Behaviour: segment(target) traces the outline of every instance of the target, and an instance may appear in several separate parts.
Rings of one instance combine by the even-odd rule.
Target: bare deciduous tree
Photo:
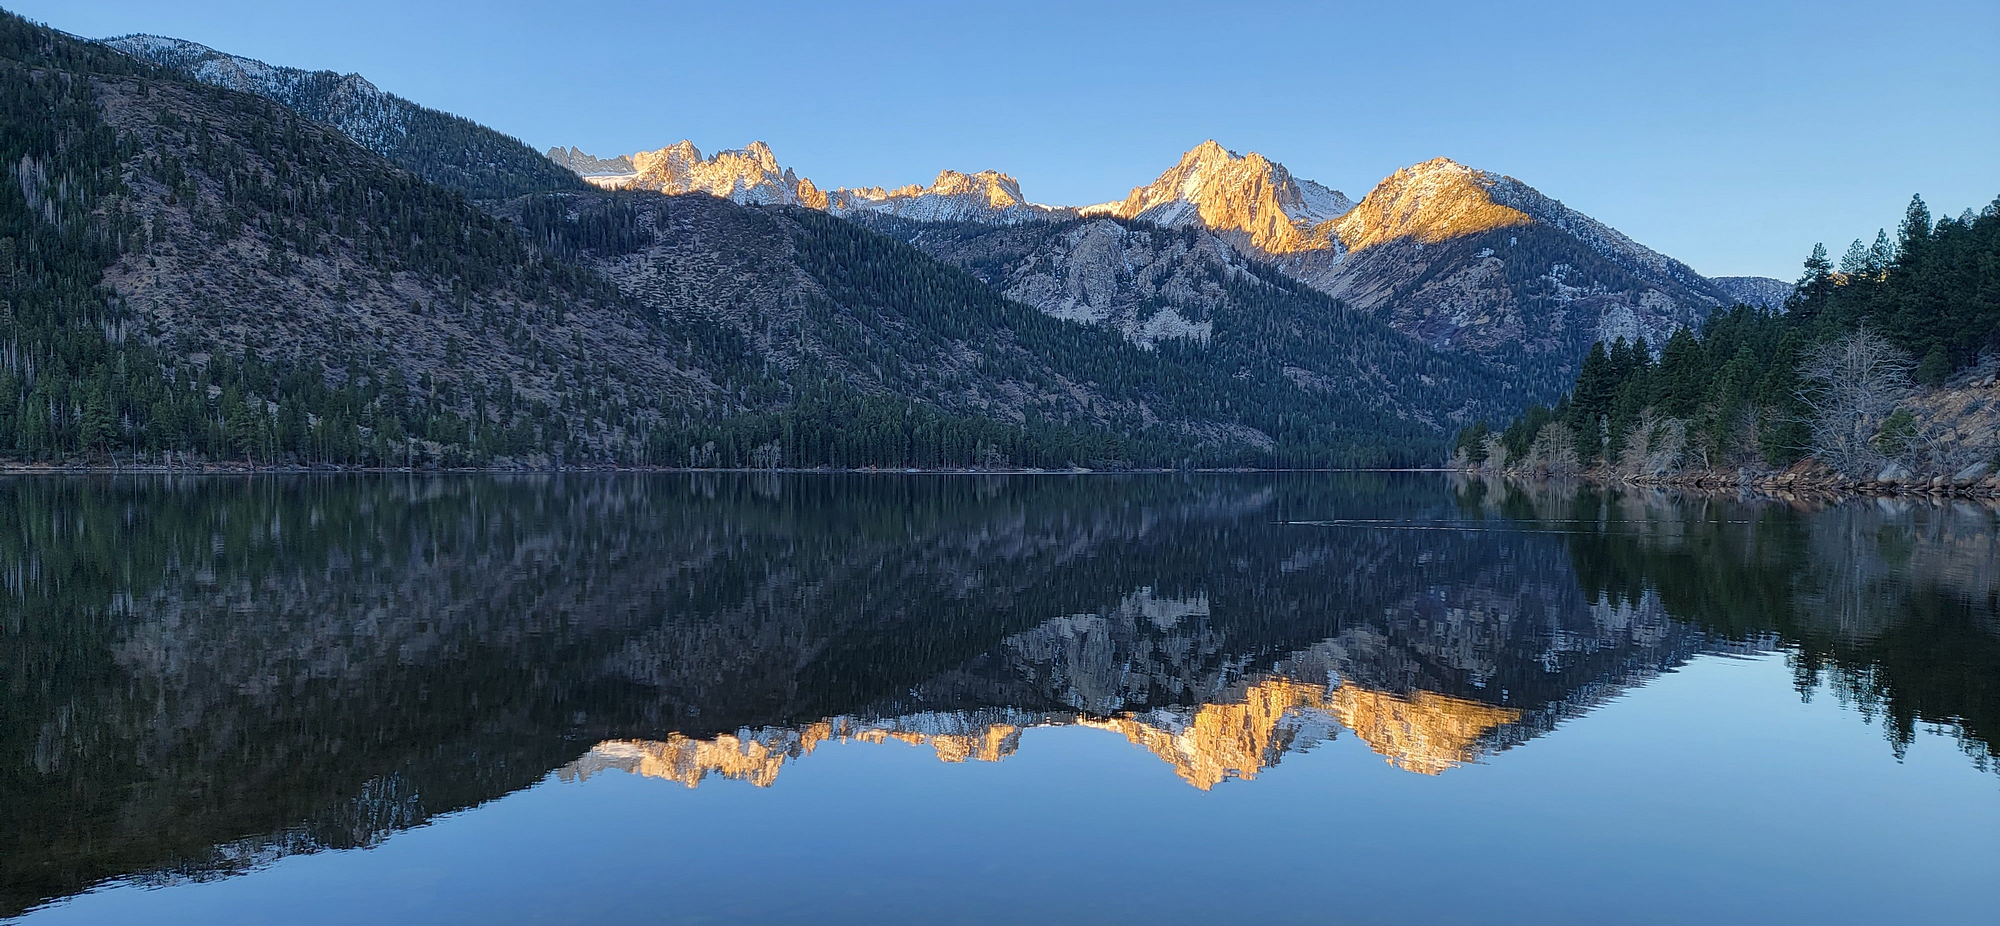
[[[1914,364],[1908,355],[1872,331],[1864,328],[1822,347],[1807,359],[1800,372],[1805,385],[1799,396],[1810,414],[1812,454],[1838,472],[1857,477],[1869,477],[1887,461],[1873,441],[1883,422],[1912,390],[1911,374]]]
[[[1552,422],[1543,426],[1534,439],[1523,461],[1523,465],[1529,472],[1554,476],[1573,474],[1581,470],[1574,432],[1566,425],[1559,422]]]
[[[1627,434],[1624,450],[1618,462],[1621,472],[1629,475],[1660,476],[1678,470],[1681,466],[1687,450],[1687,422],[1681,419],[1659,415],[1649,406]]]

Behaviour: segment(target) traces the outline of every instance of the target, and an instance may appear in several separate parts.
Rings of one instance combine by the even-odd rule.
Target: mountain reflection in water
[[[1509,750],[1701,653],[1785,652],[1802,696],[1825,690],[1881,722],[1891,751],[1905,749],[1921,723],[1948,732],[1980,768],[1993,766],[2000,687],[2000,522],[1992,509],[1956,504],[1858,502],[1821,509],[1453,481],[1435,475],[960,477],[741,476],[164,479],[17,479],[0,483],[0,630],[7,648],[0,713],[0,802],[12,816],[0,842],[0,917],[113,880],[168,884],[242,873],[285,855],[372,845],[396,832],[555,777],[571,781],[615,769],[695,785],[711,775],[765,786],[826,743],[899,741],[932,749],[943,762],[1002,762],[1035,727],[1079,726],[1125,737],[1200,790],[1251,778],[1338,735],[1351,735],[1398,768],[1432,776]]]
[[[770,728],[700,740],[674,734],[663,741],[605,741],[557,773],[564,780],[581,779],[610,768],[694,787],[711,774],[769,787],[782,767],[828,741],[881,743],[892,740],[934,749],[940,762],[976,761],[996,762],[1014,754],[1026,728],[1074,725],[1117,733],[1170,763],[1185,782],[1205,791],[1230,778],[1249,780],[1290,752],[1303,752],[1333,737],[1336,725],[1352,730],[1396,767],[1432,775],[1476,758],[1488,733],[1523,716],[1520,711],[1422,691],[1407,697],[1336,683],[1330,686],[1274,676],[1247,686],[1238,701],[1101,718],[1072,713],[923,714],[872,721],[844,716],[794,729]]]

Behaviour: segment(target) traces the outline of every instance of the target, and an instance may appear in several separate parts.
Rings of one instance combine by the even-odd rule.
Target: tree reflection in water
[[[11,816],[0,858],[0,916],[115,878],[168,882],[226,876],[292,853],[356,846],[558,775],[574,779],[617,768],[694,784],[713,774],[763,784],[827,740],[916,742],[946,761],[1001,761],[1033,726],[1086,725],[1131,740],[1196,788],[1246,778],[1336,735],[1353,735],[1400,768],[1433,775],[1515,746],[1701,652],[1785,650],[1806,696],[1826,689],[1882,721],[1899,750],[1921,722],[1949,728],[1976,763],[1992,763],[2000,660],[1995,512],[1958,505],[1856,503],[1820,509],[1462,482],[1424,476],[701,476],[20,479],[0,484],[5,698],[0,700],[0,797]]]

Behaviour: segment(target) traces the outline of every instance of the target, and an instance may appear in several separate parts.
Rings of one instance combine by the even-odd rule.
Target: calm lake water
[[[0,480],[0,918],[60,923],[1995,923],[2000,876],[2000,514],[1978,505],[1862,501],[1821,508],[1491,485],[1425,473],[1273,476],[738,476]]]

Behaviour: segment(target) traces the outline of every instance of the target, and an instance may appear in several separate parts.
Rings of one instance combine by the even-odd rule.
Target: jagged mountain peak
[[[1722,294],[1708,281],[1683,264],[1642,245],[1601,222],[1571,208],[1511,176],[1474,168],[1442,156],[1399,170],[1382,181],[1352,211],[1335,224],[1340,243],[1347,251],[1358,251],[1399,239],[1431,244],[1502,228],[1540,224],[1566,234],[1603,258],[1651,283],[1684,288],[1712,305],[1721,301]]]
[[[742,148],[724,149],[706,157],[690,140],[684,139],[661,148],[628,155],[631,173],[596,176],[578,170],[585,180],[609,189],[644,189],[672,195],[700,192],[745,203],[768,204],[799,204],[800,183],[794,173],[782,167],[768,144],[757,140]],[[576,171],[576,165],[558,161]]]
[[[1018,180],[1013,176],[993,170],[986,170],[970,174],[948,169],[940,172],[928,191],[944,195],[980,194],[984,196],[991,205],[1000,208],[1024,205],[1028,203],[1022,194]]]
[[[629,156],[620,156],[609,159],[598,158],[588,154],[573,146],[566,150],[559,146],[549,149],[546,158],[588,180],[596,180],[609,177],[624,177],[634,173],[635,169]]]
[[[1345,213],[1353,204],[1344,194],[1309,181],[1299,181],[1282,165],[1254,152],[1241,156],[1209,138],[1184,154],[1174,166],[1146,186],[1135,188],[1124,201],[1085,210],[1174,227],[1196,224],[1230,235],[1241,243],[1272,256],[1329,247],[1327,233],[1317,227]]]
[[[718,152],[717,157],[744,158],[753,162],[760,168],[768,172],[778,172],[780,168],[776,157],[770,146],[762,140],[754,140],[742,149],[731,149]]]
[[[970,221],[994,224],[1010,224],[1037,219],[1074,215],[1074,210],[1055,209],[1028,202],[1014,176],[991,169],[970,174],[948,169],[940,172],[929,186],[910,185],[890,190],[878,187],[834,190],[823,208],[840,216],[884,215],[923,221]]]
[[[1440,157],[1398,170],[1382,181],[1336,224],[1339,240],[1348,251],[1358,251],[1397,239],[1413,239],[1430,245],[1455,237],[1531,222],[1529,215],[1496,201],[1491,192],[1495,184],[1504,178]]]
[[[650,190],[672,195],[700,192],[746,204],[800,205],[841,215],[881,214],[926,221],[974,221],[1008,224],[1040,218],[1073,215],[1074,210],[1054,209],[1028,202],[1014,176],[992,169],[969,173],[949,169],[941,171],[930,185],[911,184],[896,188],[872,187],[826,189],[781,164],[771,147],[761,140],[706,156],[690,140],[684,139],[664,147],[611,159],[595,158],[575,149],[551,148],[548,158],[602,188]]]

